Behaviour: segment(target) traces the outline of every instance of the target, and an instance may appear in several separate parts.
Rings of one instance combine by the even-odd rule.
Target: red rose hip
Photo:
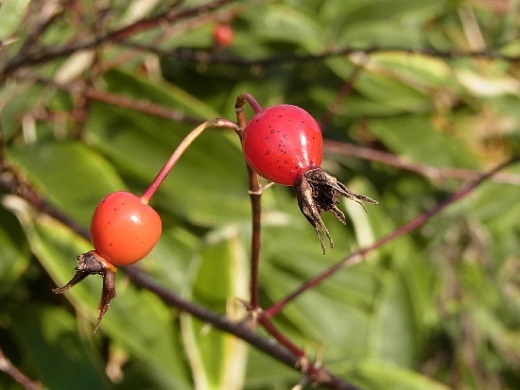
[[[134,194],[126,192],[115,192],[103,199],[97,207],[91,220],[91,236],[95,251],[109,263],[118,266],[130,265],[142,259],[152,250],[159,240],[162,232],[162,222],[156,211]]]
[[[321,165],[323,157],[323,143],[321,130],[316,120],[306,111],[294,105],[284,104],[270,107],[254,115],[244,131],[243,140],[243,146],[246,158],[251,167],[260,175],[276,183],[286,185],[293,185],[303,172]]]
[[[91,238],[95,249],[79,255],[75,275],[65,286],[53,289],[53,292],[59,294],[64,293],[90,275],[98,274],[103,276],[103,285],[98,318],[95,329],[97,330],[112,301],[116,295],[116,278],[117,266],[124,266],[132,264],[142,259],[150,252],[160,239],[162,228],[162,222],[156,211],[141,198],[130,193],[121,191],[110,194],[102,200],[96,209],[91,221]]]
[[[249,123],[245,127],[242,138],[243,150],[249,166],[259,175],[276,183],[293,186],[295,191],[300,209],[304,215],[314,228],[320,241],[324,254],[323,233],[328,238],[330,246],[333,247],[333,241],[327,228],[322,219],[322,214],[327,211],[331,211],[342,223],[346,224],[346,218],[343,212],[338,208],[339,198],[343,196],[357,202],[364,208],[363,202],[377,204],[378,202],[366,196],[352,192],[334,177],[325,172],[320,166],[323,158],[323,142],[321,129],[315,119],[305,110],[297,106],[284,104],[262,109],[255,99],[249,96],[249,100],[256,112]]]

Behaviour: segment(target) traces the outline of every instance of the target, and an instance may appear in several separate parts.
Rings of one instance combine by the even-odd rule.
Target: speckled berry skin
[[[154,247],[160,238],[162,230],[162,222],[156,211],[134,194],[126,192],[114,192],[103,199],[97,207],[91,221],[91,238],[96,252],[107,262],[115,266],[123,266],[132,264],[144,258]]]
[[[243,148],[248,163],[259,175],[276,183],[284,185],[293,185],[304,172],[321,165],[323,157],[323,139],[321,130],[317,122],[306,110],[293,105],[284,104],[270,107],[254,115],[246,127],[243,134]]]

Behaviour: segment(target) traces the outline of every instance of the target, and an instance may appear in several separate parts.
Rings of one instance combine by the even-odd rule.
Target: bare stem
[[[257,334],[247,321],[234,321],[227,317],[218,314],[204,307],[184,299],[161,285],[134,266],[130,266],[123,269],[136,286],[147,289],[155,294],[167,304],[210,324],[216,328],[233,335],[245,341],[249,344],[280,362],[294,369],[298,368],[306,374],[313,381],[331,389],[359,390],[357,387],[339,378],[325,369],[313,367],[304,372],[301,365],[302,361],[301,356],[281,345],[273,342],[269,339]],[[17,170],[4,170],[3,173],[9,172],[14,177],[10,180],[0,180],[0,187],[23,198],[31,204],[38,210],[51,216],[61,222],[86,239],[90,238],[88,230],[75,223],[64,213],[38,194],[34,189],[26,190],[20,190],[19,186],[13,183],[23,183],[23,187],[30,186],[18,176]],[[0,175],[1,179],[8,175]],[[240,129],[236,130],[240,135]]]
[[[368,60],[369,57],[364,57],[361,64],[356,66],[353,72],[340,89],[331,105],[328,107],[327,111],[323,116],[320,121],[320,126],[324,132],[333,118],[337,113],[344,103],[345,99],[353,92],[355,82],[361,74],[364,69],[365,64]]]
[[[149,18],[144,18],[122,28],[104,33],[92,38],[73,43],[68,45],[43,47],[37,46],[31,50],[17,55],[7,61],[4,66],[0,66],[0,80],[8,76],[18,69],[25,66],[34,66],[38,64],[54,60],[81,51],[95,48],[110,42],[117,42],[133,36],[138,33],[155,28],[163,23],[171,23],[197,17],[216,10],[222,7],[237,1],[238,0],[216,0],[199,6],[185,9],[175,12],[169,9],[164,12]]]
[[[247,169],[249,181],[249,192],[252,211],[252,234],[251,257],[250,298],[250,305],[252,310],[259,308],[259,265],[261,242],[261,203],[262,189],[259,183],[258,176],[247,164]],[[240,129],[239,135],[241,139],[243,130],[247,124],[247,120],[245,114],[245,105],[248,103],[253,106],[254,105],[261,110],[261,107],[251,94],[243,94],[238,97],[235,105],[235,109],[237,114],[237,122]]]
[[[237,130],[237,125],[229,120],[219,118],[207,121],[194,128],[183,140],[178,146],[148,188],[141,197],[141,201],[146,204],[149,202],[183,154],[194,141],[206,130],[212,128],[225,128]]]
[[[249,189],[252,211],[251,280],[250,282],[251,294],[251,301],[247,309],[257,314],[257,320],[272,337],[281,345],[297,357],[295,366],[300,368],[309,378],[317,383],[328,382],[331,380],[335,381],[326,370],[309,361],[306,352],[295,344],[281,332],[278,329],[260,307],[259,296],[259,267],[261,243],[261,197],[264,189],[259,183],[257,174],[247,165],[249,180]],[[244,110],[247,103],[251,105],[256,112],[261,112],[262,108],[254,97],[249,94],[242,94],[237,99],[235,106],[237,114],[237,119],[240,129],[244,129],[247,123]],[[343,384],[337,383],[333,386],[338,386],[338,388],[345,388]],[[238,134],[242,137],[242,131]]]
[[[248,93],[244,93],[236,100],[242,102],[247,102],[252,107],[256,114],[264,110],[263,109],[263,108],[256,99],[252,95]],[[245,107],[242,107],[242,111],[243,109]]]
[[[42,389],[42,385],[39,383],[32,380],[28,377],[7,358],[4,353],[0,347],[0,371],[4,372],[24,388],[28,390],[37,390]]]
[[[74,95],[80,94],[89,99],[113,105],[117,107],[130,109],[164,119],[191,124],[197,124],[201,122],[200,118],[189,116],[180,111],[142,99],[135,99],[135,98],[97,89],[89,86],[86,87],[68,83],[61,83],[54,80],[28,74],[18,75],[15,79],[25,81],[36,82],[46,86],[62,90]]]
[[[262,312],[260,312],[258,320],[262,325],[269,333],[272,336],[282,345],[296,355],[300,360],[300,365],[307,369],[312,366],[307,360],[305,351],[297,346],[278,330],[272,322],[269,316]]]
[[[465,185],[459,190],[446,199],[404,225],[376,241],[372,244],[353,252],[341,261],[332,266],[321,273],[310,279],[284,298],[273,305],[264,311],[265,315],[272,317],[281,312],[284,307],[306,291],[318,285],[342,269],[362,262],[367,254],[400,237],[422,226],[426,223],[433,217],[441,212],[449,206],[467,196],[483,183],[488,180],[499,171],[520,161],[520,155],[517,155],[493,168],[473,181]]]
[[[410,161],[391,153],[348,143],[328,139],[323,141],[326,152],[343,156],[353,157],[381,163],[387,165],[413,172],[434,180],[452,179],[469,180],[474,180],[480,177],[483,173],[476,170],[444,167],[437,167],[429,165],[419,164]],[[489,179],[501,183],[515,185],[520,185],[520,175],[511,173],[499,172]]]
[[[255,58],[247,58],[230,55],[224,55],[217,53],[213,53],[205,49],[199,50],[190,48],[173,50],[159,48],[155,45],[142,44],[126,40],[117,42],[121,46],[129,47],[133,49],[183,61],[197,63],[203,61],[207,64],[224,64],[245,67],[257,66],[261,67],[276,66],[287,63],[319,62],[329,58],[349,56],[361,53],[368,56],[380,53],[391,53],[398,52],[405,54],[423,56],[448,60],[454,60],[460,58],[468,58],[516,62],[520,60],[520,56],[514,54],[510,55],[502,52],[500,47],[475,51],[457,50],[439,50],[432,48],[417,48],[396,46],[390,47],[373,46],[365,47],[356,47],[348,46],[335,48],[315,54],[299,54],[291,53]]]
[[[311,365],[312,368],[302,366],[302,361],[301,356],[295,354],[290,350],[281,345],[274,343],[270,340],[259,335],[251,328],[249,322],[241,321],[234,321],[225,316],[219,315],[203,307],[184,299],[161,285],[134,266],[125,267],[125,271],[134,284],[150,291],[160,298],[167,304],[192,315],[197,318],[210,324],[217,329],[232,334],[236,337],[242,339],[252,346],[294,369],[298,368],[308,376],[314,382],[332,389],[345,390],[359,390],[358,387],[339,378],[322,367],[319,368]]]

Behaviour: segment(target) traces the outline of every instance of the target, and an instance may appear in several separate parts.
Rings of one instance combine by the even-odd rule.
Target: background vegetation
[[[92,277],[63,296],[52,295],[51,288],[65,284],[74,272],[75,256],[91,248],[82,234],[98,201],[111,191],[125,189],[141,194],[184,135],[196,125],[215,116],[235,120],[234,104],[239,93],[250,92],[265,106],[286,102],[303,106],[321,122],[326,141],[324,168],[355,190],[380,201],[365,214],[353,201],[339,205],[349,213],[346,227],[327,214],[326,220],[337,245],[323,256],[313,230],[300,213],[290,187],[274,186],[264,193],[260,279],[262,307],[267,308],[316,275],[390,233],[397,237],[367,252],[361,263],[341,270],[288,304],[272,321],[283,334],[343,381],[365,389],[511,389],[520,387],[520,239],[519,166],[513,165],[482,182],[467,198],[455,199],[423,225],[399,235],[400,227],[421,217],[484,172],[520,153],[520,27],[519,0],[390,0],[170,1],[4,0],[0,9],[0,371],[0,388],[92,389],[96,388],[153,389],[286,389],[307,382],[305,376],[278,359],[166,303],[122,269],[118,276],[118,295],[97,334],[92,334],[102,280]],[[194,142],[152,202],[164,220],[164,234],[157,248],[136,267],[171,292],[234,320],[247,316],[238,299],[248,299],[251,220],[246,169],[236,135],[215,129]],[[230,47],[215,46],[211,32],[219,22],[229,23],[237,36]],[[268,338],[261,327],[254,332]]]

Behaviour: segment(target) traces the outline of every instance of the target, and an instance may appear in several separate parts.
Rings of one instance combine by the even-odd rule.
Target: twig
[[[404,225],[379,239],[372,244],[357,250],[353,252],[341,261],[332,266],[321,273],[310,279],[284,298],[280,300],[269,308],[265,310],[266,315],[271,317],[277,314],[289,303],[306,291],[320,284],[341,269],[363,262],[367,254],[400,237],[413,231],[427,223],[431,218],[443,211],[447,207],[469,195],[474,190],[489,179],[499,171],[520,161],[520,155],[517,155],[493,168],[473,181],[465,185],[459,190],[446,199]]]
[[[246,163],[249,182],[249,192],[252,211],[252,235],[251,258],[250,298],[249,310],[255,310],[259,308],[259,268],[261,241],[261,198],[263,190],[259,183],[258,176]],[[247,120],[245,114],[245,107],[248,102],[256,111],[262,109],[257,101],[249,94],[243,94],[238,97],[235,105],[235,109],[237,116],[237,123],[240,130],[238,134],[242,141],[242,133],[247,124]]]
[[[244,67],[257,66],[273,66],[288,63],[318,62],[329,58],[347,56],[355,54],[371,55],[391,52],[413,55],[420,55],[450,60],[462,58],[469,58],[495,60],[499,59],[510,62],[520,62],[520,56],[503,54],[496,50],[489,49],[477,51],[455,50],[444,51],[432,48],[416,48],[395,46],[391,47],[341,47],[324,51],[320,53],[304,54],[295,54],[295,53],[276,55],[260,58],[245,58],[229,54],[224,54],[207,49],[193,49],[181,48],[174,50],[161,49],[155,45],[151,45],[124,40],[118,42],[119,45],[169,58],[187,62],[203,62],[207,64],[224,64]]]
[[[163,167],[156,176],[150,185],[141,197],[140,196],[141,201],[147,204],[157,191],[181,157],[195,140],[204,132],[209,129],[216,128],[225,128],[233,130],[237,130],[237,125],[229,120],[218,118],[220,119],[215,119],[204,122],[191,131],[182,141],[175,150]]]
[[[320,127],[324,130],[327,128],[330,122],[337,113],[344,101],[347,97],[354,89],[354,85],[356,81],[361,74],[367,61],[368,57],[364,56],[360,64],[356,65],[355,69],[340,89],[331,105],[328,107],[327,111],[319,121]]]
[[[167,304],[177,308],[182,311],[190,314],[197,318],[210,324],[216,328],[240,338],[264,353],[294,369],[299,369],[313,381],[329,388],[341,390],[359,390],[356,386],[344,381],[328,371],[324,368],[313,365],[303,367],[301,356],[286,348],[282,345],[257,334],[248,321],[234,321],[225,316],[220,315],[192,302],[185,300],[173,292],[162,286],[133,265],[123,269],[135,285],[153,292]],[[65,225],[82,237],[89,240],[89,231],[74,221],[42,197],[20,176],[16,169],[9,166],[4,161],[0,175],[0,187],[23,198],[39,211],[51,216]]]
[[[42,389],[42,385],[38,382],[34,381],[27,376],[8,359],[5,355],[1,347],[0,348],[0,370],[4,372],[19,384],[27,390],[38,390]]]
[[[270,317],[264,313],[260,306],[259,297],[259,269],[261,242],[261,199],[264,188],[259,183],[257,174],[248,165],[249,189],[252,211],[252,231],[251,274],[250,287],[251,285],[251,302],[245,305],[253,317],[253,320],[259,322],[269,334],[275,338],[280,344],[297,357],[296,365],[307,375],[309,379],[320,384],[323,380],[327,381],[330,374],[319,365],[311,362],[308,358],[305,350],[299,347],[283,334],[272,322]],[[245,106],[247,102],[257,114],[262,111],[262,107],[252,95],[246,93],[238,96],[235,107],[239,127],[242,131],[237,132],[242,140],[242,133],[247,123],[245,115]]]
[[[483,174],[481,172],[469,169],[450,168],[438,167],[413,163],[391,153],[338,141],[326,139],[324,145],[327,152],[343,156],[354,157],[371,161],[379,162],[387,165],[417,173],[433,180],[451,179],[470,180],[478,179]],[[520,185],[520,175],[499,172],[489,179],[501,183],[515,185]]]
[[[56,81],[40,77],[27,75],[22,76],[17,79],[26,80],[32,80],[44,85],[74,94],[80,93],[92,100],[113,105],[117,107],[126,108],[151,115],[157,117],[187,124],[199,124],[203,119],[190,116],[181,111],[169,108],[165,106],[143,100],[137,99],[127,96],[116,94],[91,87],[83,87],[78,85],[61,83]]]
[[[252,346],[290,367],[295,368],[299,367],[300,362],[300,358],[282,346],[267,339],[255,333],[247,321],[234,321],[224,316],[221,316],[203,307],[183,299],[166,288],[163,287],[154,280],[133,266],[125,268],[125,271],[134,284],[154,293],[167,304],[175,307],[184,312],[188,313],[201,320],[210,324],[217,329],[233,335],[245,341]],[[359,390],[357,387],[340,379],[322,368],[311,379],[319,384],[333,389],[344,390]]]
[[[46,214],[60,221],[64,224],[69,227],[80,235],[89,239],[89,230],[52,205],[43,198],[12,164],[5,160],[0,162],[0,187],[12,194],[17,195],[24,199],[41,212]]]
[[[157,26],[164,22],[170,23],[204,14],[234,2],[238,0],[218,0],[195,7],[186,9],[176,12],[166,11],[156,16],[148,18],[144,18],[134,23],[119,29],[107,32],[96,37],[66,45],[49,47],[38,47],[27,53],[21,53],[9,60],[0,70],[0,80],[8,76],[16,70],[25,66],[32,66],[69,55],[79,51],[91,49],[106,43],[122,40],[141,32],[148,30]]]

